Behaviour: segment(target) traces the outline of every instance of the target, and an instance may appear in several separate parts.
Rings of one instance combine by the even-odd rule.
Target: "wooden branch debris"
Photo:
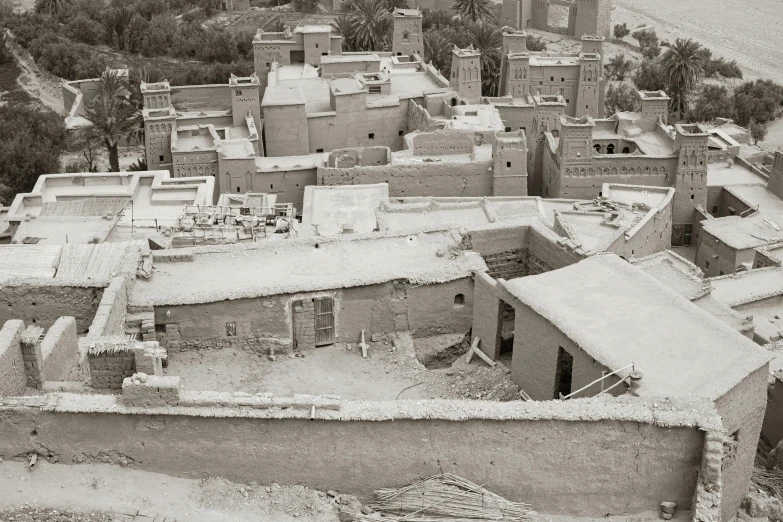
[[[368,354],[367,352],[368,346],[365,341],[365,331],[366,330],[362,329],[361,334],[361,341],[360,345],[362,352],[362,356],[363,358],[367,358]]]
[[[480,340],[478,337],[475,337],[465,360],[468,365],[471,361],[474,354],[476,355],[489,365],[491,367],[498,366],[495,362],[478,348]]]

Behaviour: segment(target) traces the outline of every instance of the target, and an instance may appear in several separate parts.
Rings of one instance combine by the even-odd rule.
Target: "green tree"
[[[119,162],[118,147],[120,140],[125,139],[133,132],[137,122],[136,112],[129,100],[129,87],[115,72],[106,71],[100,79],[96,96],[85,108],[85,116],[92,124],[92,129],[102,140],[109,154],[110,171],[119,172]]]
[[[177,30],[177,26],[176,21],[170,13],[164,13],[153,16],[148,25],[141,48],[141,52],[144,56],[153,57],[164,55],[168,53],[172,47]]]
[[[628,28],[626,23],[621,24],[616,24],[613,29],[614,38],[618,39],[622,39],[629,35],[631,31]]]
[[[749,126],[749,129],[753,140],[756,145],[759,141],[763,141],[765,139],[767,132],[767,125],[763,123],[758,123],[752,120]]]
[[[15,193],[28,192],[33,188],[39,175],[46,173],[57,173],[60,169],[60,158],[66,146],[67,134],[62,117],[51,111],[39,110],[25,104],[7,104],[0,106],[0,200],[9,205]]]
[[[357,51],[382,51],[390,47],[393,28],[393,19],[382,0],[355,0],[349,4],[348,17],[353,37],[353,43]]]
[[[724,86],[708,85],[704,85],[701,91],[694,101],[694,105],[688,112],[686,118],[689,122],[710,122],[719,117],[733,117],[734,111],[734,106],[732,97],[728,90]]]
[[[332,30],[342,37],[342,48],[344,52],[357,52],[356,38],[352,16],[348,12],[343,12],[334,18],[331,24]]]
[[[774,119],[780,114],[783,101],[783,87],[770,80],[758,80],[744,83],[734,90],[735,121],[740,125],[748,127],[753,120],[760,124],[764,124]]]
[[[491,4],[490,0],[455,0],[452,9],[463,20],[468,20],[474,23],[492,21],[493,19]]]
[[[133,53],[139,52],[142,45],[147,28],[149,24],[145,19],[128,6],[123,6],[117,7],[113,6],[106,9],[103,14],[103,18],[101,22],[106,43],[118,50]]]
[[[606,89],[605,100],[605,115],[608,117],[618,112],[632,112],[636,110],[638,98],[635,90],[631,88],[628,84],[621,84],[618,86],[611,85]]]
[[[85,15],[80,13],[66,24],[63,31],[65,35],[72,40],[89,45],[96,45],[101,37],[101,31],[96,23]]]
[[[35,5],[35,10],[39,13],[47,13],[52,15],[56,15],[73,6],[74,2],[73,0],[36,0]]]
[[[633,69],[634,61],[626,59],[624,54],[619,54],[607,62],[604,67],[609,77],[622,83],[631,72]]]
[[[478,23],[470,26],[468,33],[470,38],[470,44],[481,52],[482,95],[487,96],[497,96],[500,71],[501,55],[500,50],[502,43],[502,32],[500,27],[490,24]]]
[[[704,57],[699,44],[695,40],[677,38],[664,54],[661,59],[661,69],[671,97],[672,108],[680,117],[684,116],[688,108],[688,98],[692,92],[703,73]]]
[[[659,39],[654,29],[644,29],[633,32],[631,36],[638,41],[640,49],[644,58],[653,59],[657,57],[660,53],[661,47],[660,49]]]
[[[431,29],[424,32],[423,38],[424,48],[424,60],[430,63],[447,78],[450,76],[451,60],[451,53],[453,46],[443,35],[441,31]]]

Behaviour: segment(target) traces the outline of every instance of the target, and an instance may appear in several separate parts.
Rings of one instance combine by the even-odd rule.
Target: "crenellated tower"
[[[479,103],[481,95],[481,73],[480,52],[471,46],[465,49],[454,48],[452,52],[452,64],[450,81],[449,82],[451,89],[457,92],[460,98],[467,103]]]

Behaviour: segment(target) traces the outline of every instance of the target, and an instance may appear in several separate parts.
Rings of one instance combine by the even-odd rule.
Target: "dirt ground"
[[[54,75],[40,69],[29,54],[29,53],[17,45],[11,45],[12,52],[21,68],[22,72],[18,79],[19,85],[34,98],[39,100],[43,105],[64,117],[66,114],[63,104],[62,87],[62,80]]]
[[[235,349],[189,351],[170,354],[166,371],[168,375],[177,375],[182,377],[184,389],[206,391],[240,391],[252,393],[270,392],[280,396],[290,396],[294,394],[337,395],[344,399],[357,400],[433,399],[438,398],[497,400],[519,400],[518,389],[500,367],[491,368],[476,358],[468,365],[464,362],[467,345],[437,369],[428,370],[416,358],[411,347],[407,348],[400,343],[398,349],[389,342],[370,343],[367,359],[363,359],[357,346],[340,343],[307,351],[304,358],[278,354],[272,362],[268,356]],[[505,360],[507,367],[511,360]]]
[[[632,31],[641,26],[652,25],[661,39],[672,41],[678,37],[693,38],[713,50],[713,55],[736,60],[742,69],[747,79],[768,78],[783,84],[783,68],[779,67],[783,60],[783,21],[780,16],[783,9],[783,5],[780,0],[658,0],[654,2],[647,0],[615,0],[612,15],[613,24],[626,23]]]
[[[127,171],[129,167],[140,159],[145,159],[145,151],[143,146],[139,145],[125,146],[120,144],[119,151],[119,163],[121,171]],[[98,167],[98,172],[108,172],[110,167],[108,153],[104,147],[97,148],[97,158],[96,163]],[[60,160],[63,173],[66,167],[73,163],[85,161],[79,151],[74,152],[64,152]]]
[[[7,461],[0,464],[0,521],[13,520],[108,522],[219,522],[242,521],[265,522],[334,522],[338,520],[332,503],[326,494],[300,486],[288,486],[249,484],[236,484],[221,478],[181,478],[104,464],[84,464],[76,465],[52,464],[40,459],[33,471],[29,470],[24,463]],[[68,518],[45,511],[47,509],[82,513],[81,517]]]

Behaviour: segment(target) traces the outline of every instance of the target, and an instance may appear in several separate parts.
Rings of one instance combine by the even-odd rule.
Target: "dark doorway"
[[[554,399],[558,399],[562,396],[566,396],[571,393],[572,383],[573,356],[561,347],[559,347],[558,352],[555,382]]]
[[[304,51],[292,51],[294,50],[290,51],[290,64],[304,63],[305,59],[305,56]]]

